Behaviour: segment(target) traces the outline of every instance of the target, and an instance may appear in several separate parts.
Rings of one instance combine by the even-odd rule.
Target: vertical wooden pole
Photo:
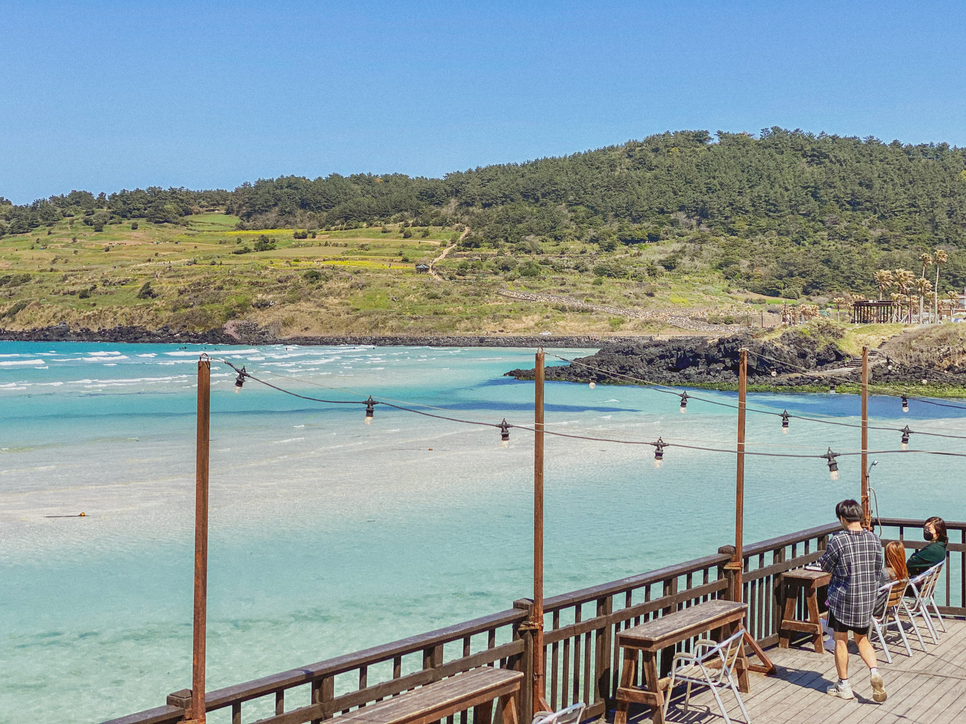
[[[198,362],[196,469],[195,571],[194,576],[193,659],[190,720],[204,724],[206,719],[205,696],[206,640],[206,612],[208,521],[210,396],[210,361],[205,354]]]
[[[736,478],[736,505],[735,550],[733,560],[725,565],[733,577],[731,583],[735,602],[743,602],[743,523],[744,489],[745,438],[746,426],[747,384],[747,348],[740,348],[739,359],[739,391]],[[777,672],[777,668],[751,634],[746,625],[743,639],[745,643],[760,660],[761,664],[750,664],[741,657],[746,671],[741,674],[747,679],[747,671],[754,671],[774,676]]]
[[[861,412],[861,489],[862,527],[871,530],[871,516],[868,481],[868,384],[869,380],[868,347],[863,345],[862,354]]]
[[[745,441],[747,378],[747,349],[740,349],[739,369],[739,391],[738,414],[736,480],[736,512],[735,535],[735,554],[732,562],[735,579],[735,600],[741,603],[743,591],[742,573],[743,569],[743,507],[744,485]]]
[[[543,605],[543,588],[544,486],[544,374],[545,354],[542,348],[536,353],[535,364],[535,423],[534,454],[534,538],[533,543],[534,565],[534,593],[533,622],[534,630],[533,701],[534,710],[551,711],[545,697],[545,657],[543,635],[544,610]]]

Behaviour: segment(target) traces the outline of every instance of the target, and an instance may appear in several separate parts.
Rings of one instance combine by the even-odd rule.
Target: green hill
[[[940,270],[940,292],[966,285],[966,151],[943,144],[915,146],[774,129],[758,136],[698,131],[668,133],[572,156],[472,169],[436,179],[366,174],[310,179],[291,177],[255,181],[231,191],[148,188],[96,196],[82,190],[17,207],[0,198],[0,327],[19,328],[80,319],[95,327],[123,323],[203,329],[236,318],[250,318],[290,333],[474,333],[487,331],[652,332],[665,328],[667,317],[684,308],[707,322],[765,319],[745,301],[824,300],[847,293],[876,296],[876,269],[921,269],[919,254],[943,249],[949,258]],[[440,277],[414,273],[415,262],[429,262],[452,247],[433,267]],[[925,274],[935,282],[935,266]]]

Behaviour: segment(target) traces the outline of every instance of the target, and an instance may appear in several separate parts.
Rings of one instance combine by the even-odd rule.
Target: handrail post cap
[[[189,708],[191,703],[192,693],[191,689],[183,689],[172,693],[167,696],[166,703],[167,705],[185,709]]]
[[[530,610],[533,606],[533,599],[527,598],[522,598],[514,601],[513,606],[514,609]]]

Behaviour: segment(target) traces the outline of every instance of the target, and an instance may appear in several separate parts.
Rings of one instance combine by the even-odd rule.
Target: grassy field
[[[152,330],[205,332],[233,320],[250,320],[278,337],[341,335],[532,335],[546,332],[560,336],[731,334],[741,324],[767,339],[778,336],[782,300],[731,290],[720,274],[688,267],[636,278],[617,278],[595,272],[602,265],[649,263],[675,251],[673,241],[601,253],[597,246],[578,242],[544,243],[538,250],[449,248],[463,230],[454,228],[405,229],[399,226],[307,233],[297,229],[237,230],[238,218],[212,213],[190,216],[184,225],[154,224],[143,221],[108,224],[100,231],[70,218],[36,233],[0,238],[0,328],[15,331],[61,324],[96,330],[132,325]],[[966,325],[936,325],[918,332],[900,324],[851,325],[835,322],[836,311],[827,309],[828,317],[795,329],[820,344],[833,343],[849,355],[860,355],[862,346],[882,347],[894,359],[913,364],[959,365],[966,359]],[[930,395],[962,396],[960,385],[929,384]],[[416,264],[434,261],[448,247],[446,258],[435,264],[436,275],[416,272]],[[521,293],[539,295],[538,300],[518,298]],[[772,390],[767,384],[748,389]]]
[[[97,329],[123,325],[203,331],[237,318],[254,321],[281,336],[339,334],[502,334],[551,332],[558,335],[682,333],[665,319],[686,312],[700,321],[774,325],[777,300],[733,292],[719,273],[682,264],[670,273],[656,263],[677,249],[672,241],[601,252],[598,246],[579,242],[547,242],[532,248],[451,250],[435,267],[439,277],[414,270],[417,263],[429,263],[461,236],[462,228],[384,226],[312,233],[294,229],[237,230],[237,218],[214,212],[185,217],[185,225],[154,224],[141,220],[109,224],[99,232],[79,218],[68,218],[34,233],[0,238],[0,327],[14,330],[60,324]],[[507,298],[500,291],[534,292],[632,311],[636,314],[575,310],[572,305]],[[652,270],[627,276],[627,268]],[[623,267],[625,272],[611,275],[608,270]]]

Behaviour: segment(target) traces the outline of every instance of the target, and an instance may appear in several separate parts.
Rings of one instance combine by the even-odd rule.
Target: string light
[[[904,451],[908,449],[908,445],[912,431],[907,425],[901,430],[902,434],[901,441],[901,449]]]
[[[509,430],[509,426],[505,419],[500,423],[499,428],[501,432],[501,447],[505,449],[509,447],[509,441],[510,435]]]
[[[612,378],[626,380],[633,383],[647,386],[654,391],[666,394],[673,394],[679,396],[683,394],[665,386],[640,378],[629,375],[593,368],[596,373],[605,374]],[[797,419],[804,420],[818,423],[859,429],[862,425],[814,416],[796,415],[789,415]],[[688,394],[688,399],[697,399],[705,403],[731,409],[738,409],[738,405]],[[962,409],[966,409],[966,405],[959,405],[940,402],[923,398],[912,398],[927,404]],[[927,436],[966,440],[966,436],[920,431],[915,432]],[[766,409],[761,409],[748,406],[745,410],[755,413],[782,416],[779,412]],[[579,361],[555,355],[557,359],[578,366],[590,368]],[[869,430],[900,431],[900,428],[883,426],[867,426]],[[764,355],[758,354],[758,356],[767,359],[774,359]],[[830,392],[834,392],[834,382],[830,387]]]
[[[680,413],[685,414],[687,410],[687,401],[689,397],[686,391],[679,394],[681,398],[680,407]]]
[[[659,470],[663,464],[664,449],[668,445],[659,437],[657,441],[654,444],[655,449],[654,458],[654,467]]]
[[[902,407],[902,412],[907,413],[909,412],[909,408],[908,399],[904,393],[901,397]]]
[[[240,370],[234,384],[234,391],[236,394],[240,392],[243,386],[245,379],[247,375],[246,368],[243,366]]]
[[[592,390],[596,388],[596,383],[592,381],[592,382],[589,383],[589,389],[593,389]]]
[[[307,396],[279,387],[254,376],[223,359],[219,361],[236,371],[242,381],[247,378],[283,393],[300,399],[329,404],[366,404],[366,423],[371,424],[375,404],[383,404],[391,408],[437,419],[464,424],[500,428],[502,441],[505,422],[507,430],[514,426],[534,433],[534,428],[509,424],[504,420],[500,424],[462,419],[415,409],[384,400],[377,401],[370,395],[367,400],[326,400]],[[649,445],[655,447],[655,466],[660,467],[665,447],[677,447],[692,450],[736,455],[736,450],[678,443],[668,443],[659,438],[657,442],[638,440],[627,440],[578,435],[549,430],[544,430],[546,435],[589,441],[618,444]],[[838,473],[834,457],[867,454],[874,451],[832,453],[830,449],[823,455],[756,451],[745,450],[745,455],[785,458],[822,458],[828,460],[832,478],[838,480]],[[966,453],[922,450],[915,453],[966,458]],[[833,421],[796,416],[801,419],[853,427],[857,426]],[[964,439],[959,436],[915,431],[919,434]],[[900,450],[878,450],[876,454],[900,453]],[[705,400],[710,403],[730,407],[734,406],[712,400]],[[656,390],[680,395],[689,398],[693,396],[666,390]],[[782,416],[784,414],[765,410],[754,411]],[[899,428],[882,428],[871,429],[894,430]]]
[[[837,454],[832,452],[829,447],[827,453],[821,456],[827,460],[831,479],[835,481],[839,480],[838,466],[836,460]]]
[[[781,415],[782,420],[781,427],[782,434],[788,434],[789,428],[789,420],[790,416],[786,409]]]

